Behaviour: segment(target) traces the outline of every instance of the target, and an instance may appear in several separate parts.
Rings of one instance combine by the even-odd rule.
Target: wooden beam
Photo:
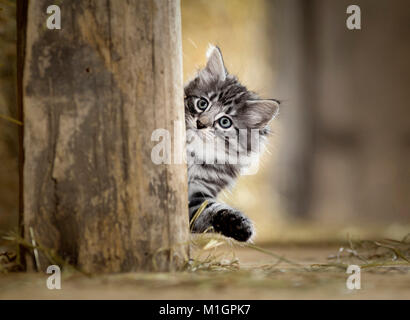
[[[24,161],[23,184],[25,237],[31,241],[30,228],[37,243],[54,250],[63,259],[87,272],[120,272],[140,270],[170,270],[179,268],[184,263],[187,253],[188,229],[186,164],[156,165],[151,161],[151,133],[158,128],[167,129],[173,137],[173,121],[184,119],[183,106],[181,28],[179,1],[165,0],[102,1],[98,0],[78,1],[63,0],[56,2],[61,10],[61,29],[48,30],[46,26],[48,0],[29,1],[28,10],[26,46],[22,84],[22,100],[24,112]],[[44,270],[51,262],[40,252],[40,269]]]

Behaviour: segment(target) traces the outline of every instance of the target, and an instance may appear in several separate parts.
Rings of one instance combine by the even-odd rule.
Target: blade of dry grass
[[[24,124],[20,121],[6,115],[0,114],[0,118],[1,118],[7,121],[18,125],[21,126]]]
[[[191,220],[189,226],[192,233],[193,227],[193,226],[195,222],[201,214],[206,207],[209,201],[205,200],[198,209]]]

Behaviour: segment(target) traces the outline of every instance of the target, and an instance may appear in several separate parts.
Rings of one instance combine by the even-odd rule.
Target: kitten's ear
[[[247,122],[249,127],[254,128],[263,128],[274,118],[278,115],[279,111],[279,106],[280,102],[277,100],[262,99],[258,100],[248,100],[245,107],[241,109],[241,114],[247,118]]]
[[[210,46],[207,52],[207,55],[208,59],[206,67],[201,71],[201,75],[203,76],[204,80],[208,80],[209,78],[213,79],[217,79],[223,81],[225,81],[227,72],[225,68],[221,51],[217,46]]]

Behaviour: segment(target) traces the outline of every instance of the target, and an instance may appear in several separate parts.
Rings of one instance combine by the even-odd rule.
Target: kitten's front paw
[[[222,210],[215,214],[212,220],[212,225],[215,231],[224,235],[228,237],[231,237],[239,241],[246,241],[250,239],[254,232],[252,222],[245,216],[241,212],[233,210]]]

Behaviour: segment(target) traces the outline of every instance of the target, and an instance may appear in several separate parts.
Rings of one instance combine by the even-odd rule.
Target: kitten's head
[[[228,73],[225,67],[221,51],[218,47],[210,47],[207,54],[208,60],[205,68],[199,71],[196,77],[185,86],[185,113],[187,133],[187,144],[189,156],[205,160],[204,150],[200,150],[198,139],[204,144],[217,142],[218,148],[212,157],[217,158],[222,154],[235,154],[246,157],[260,148],[263,138],[268,132],[267,124],[278,114],[279,104],[278,100],[260,99],[255,93],[248,91],[245,86],[241,85],[236,77]],[[259,133],[258,145],[251,145],[250,132]],[[246,139],[238,139],[245,131]]]

